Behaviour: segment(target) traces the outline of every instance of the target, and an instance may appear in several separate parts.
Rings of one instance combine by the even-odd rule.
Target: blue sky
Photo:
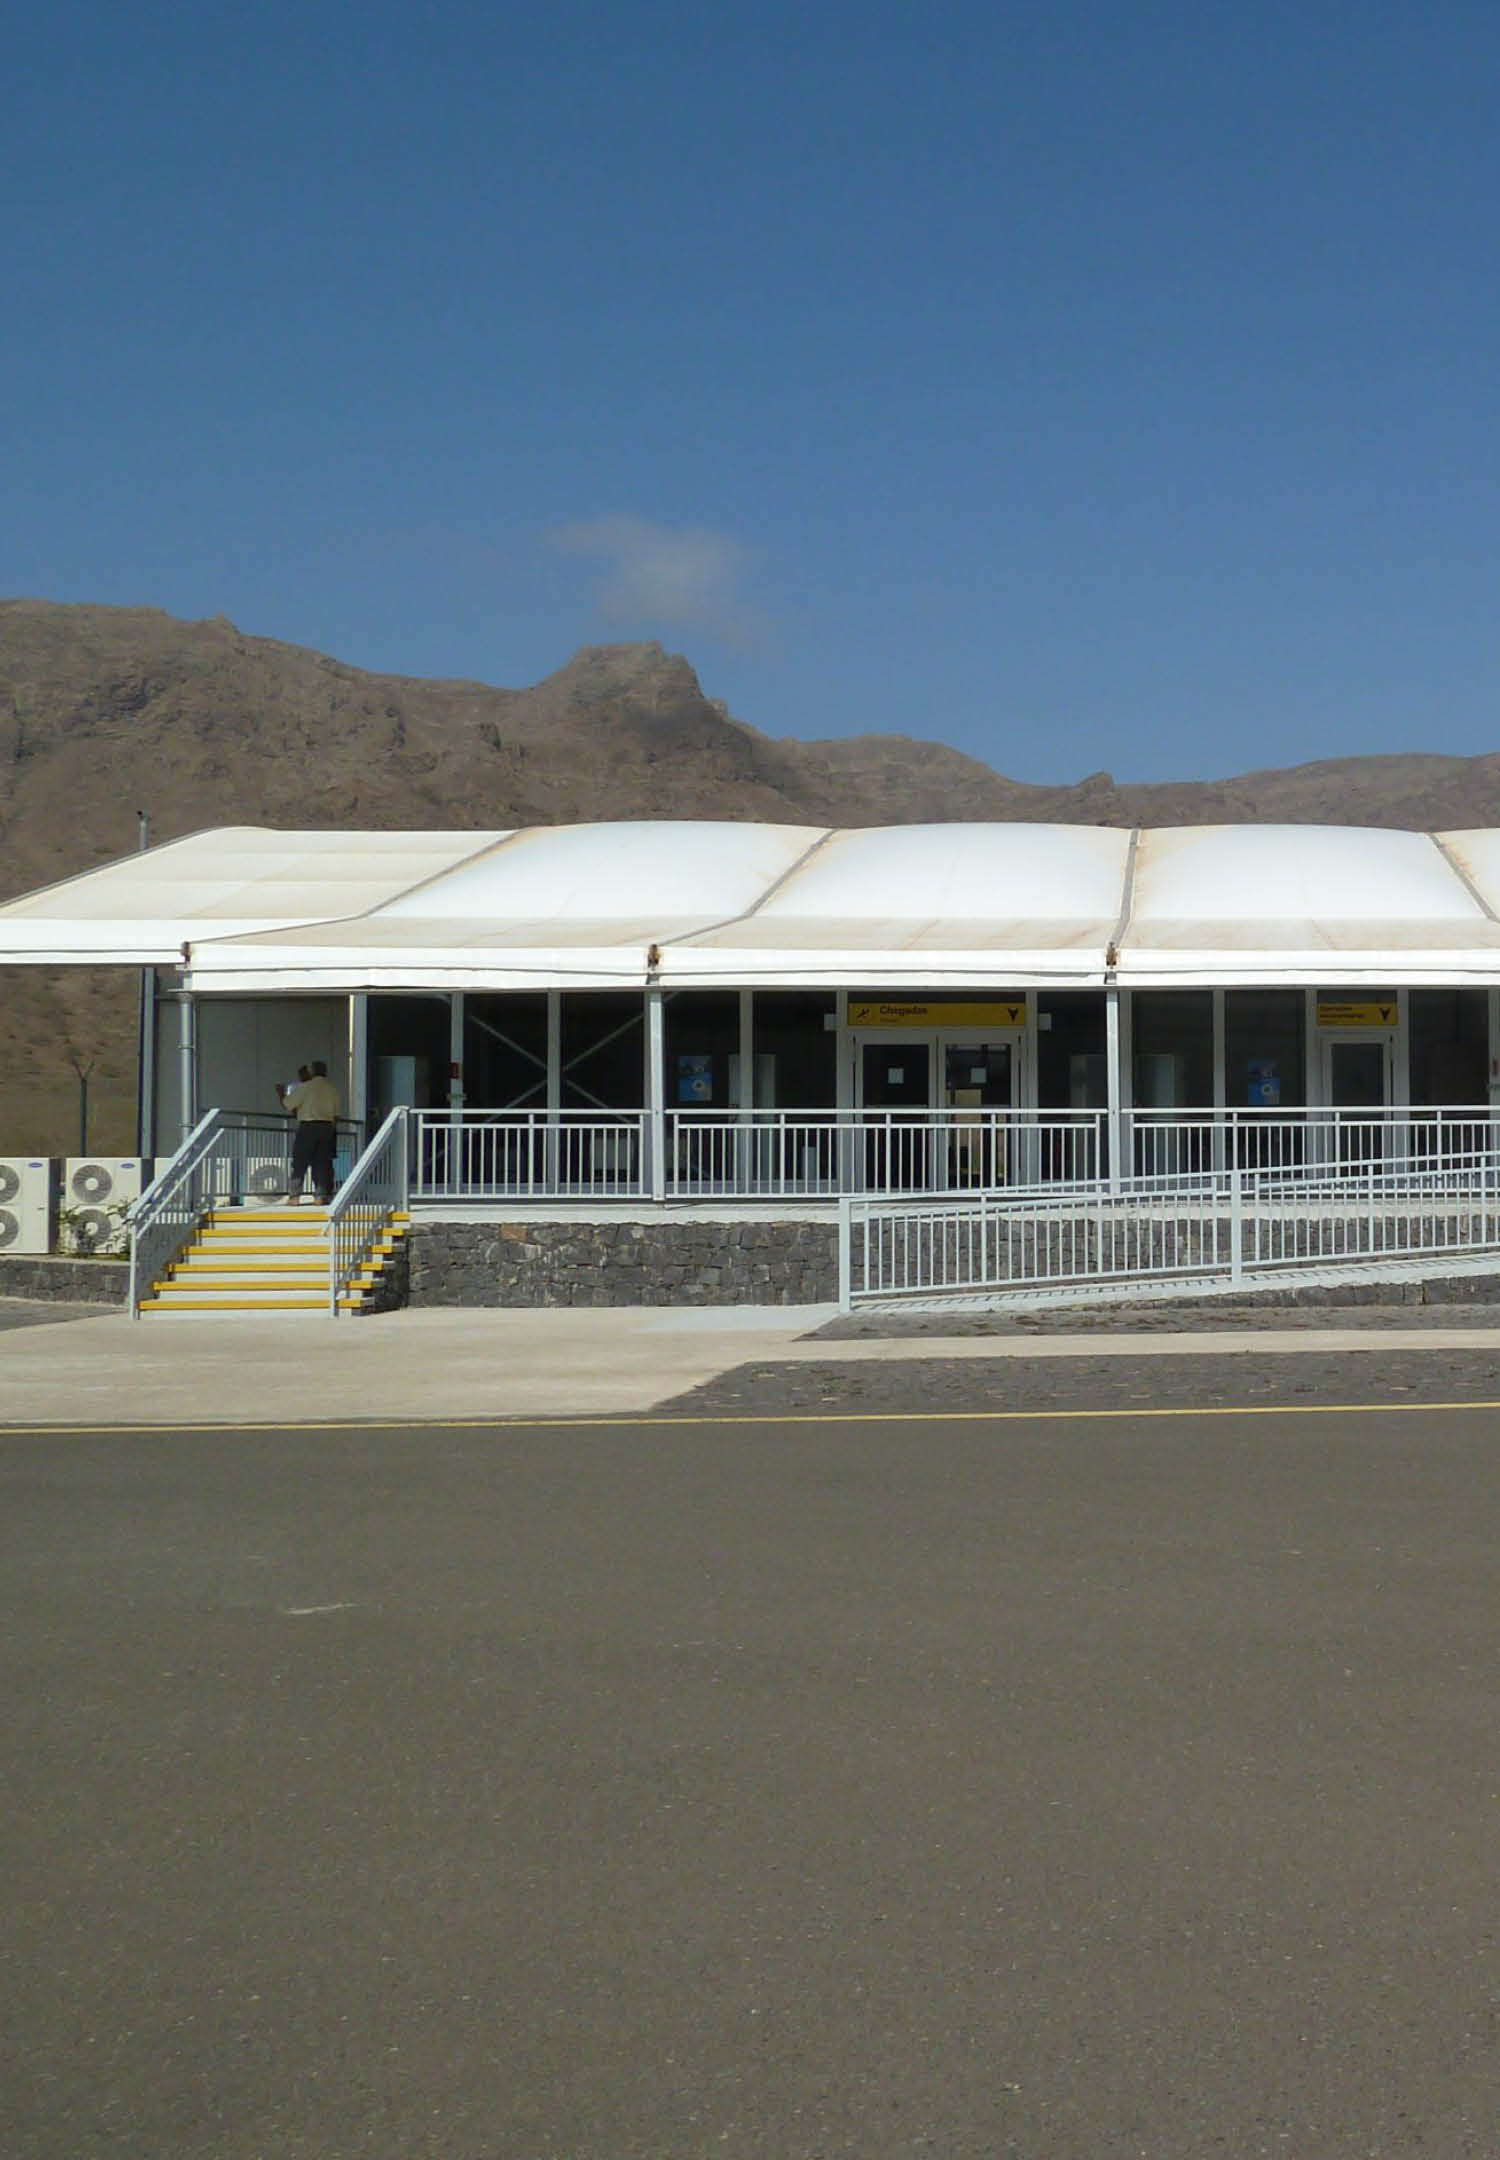
[[[690,656],[708,692],[772,735],[892,730],[950,741],[1022,779],[1195,777],[1373,750],[1494,750],[1500,660],[1500,8],[1490,4],[1082,4],[710,6],[67,5],[9,23],[0,296],[0,591],[210,614],[374,668],[527,684],[589,642],[652,636]]]

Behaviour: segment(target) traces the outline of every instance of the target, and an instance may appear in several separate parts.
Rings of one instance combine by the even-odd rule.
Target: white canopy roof
[[[514,987],[609,984],[925,987],[1261,982],[1394,984],[1500,980],[1500,830],[1433,835],[1363,828],[1246,825],[1141,830],[1013,823],[856,829],[677,821],[452,833],[279,832],[239,828],[197,834],[0,906],[0,963],[180,965],[187,946],[190,983],[199,990]]]
[[[0,956],[9,961],[139,965],[177,961],[183,944],[364,914],[456,866],[506,836],[496,832],[282,832],[261,828],[221,828],[167,843],[0,905]]]

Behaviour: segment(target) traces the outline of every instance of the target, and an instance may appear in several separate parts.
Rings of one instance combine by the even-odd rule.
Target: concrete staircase
[[[216,1210],[141,1302],[140,1312],[272,1310],[328,1310],[329,1252],[326,1209],[318,1205],[264,1207]],[[359,1274],[340,1300],[340,1311],[357,1313],[368,1308],[409,1227],[409,1216],[392,1212]]]

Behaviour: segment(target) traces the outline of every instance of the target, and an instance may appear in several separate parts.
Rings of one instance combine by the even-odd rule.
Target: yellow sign
[[[1016,1029],[1025,1026],[1027,1007],[1024,999],[995,1002],[940,1002],[916,1000],[849,1000],[848,1025],[862,1028],[985,1028]]]
[[[1391,1029],[1397,1025],[1398,1008],[1395,1000],[1359,1002],[1328,1001],[1320,999],[1317,1003],[1317,1025],[1329,1028]]]

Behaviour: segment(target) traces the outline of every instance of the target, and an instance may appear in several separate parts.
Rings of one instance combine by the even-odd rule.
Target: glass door
[[[1328,1035],[1323,1042],[1324,1102],[1345,1114],[1338,1120],[1337,1159],[1341,1162],[1366,1162],[1384,1153],[1387,1136],[1386,1113],[1393,1099],[1394,1039],[1385,1033],[1365,1035]]]
[[[1018,1101],[1020,1069],[1019,1041],[1008,1039],[979,1043],[948,1038],[941,1045],[942,1102],[950,1114],[946,1122],[947,1182],[954,1187],[995,1187],[1016,1174],[1011,1154],[1013,1120],[1006,1115]]]
[[[924,1189],[929,1181],[930,1121],[925,1115],[931,1108],[931,1045],[929,1039],[894,1039],[883,1035],[860,1038],[857,1066],[858,1102],[865,1126],[865,1177],[867,1190]]]

